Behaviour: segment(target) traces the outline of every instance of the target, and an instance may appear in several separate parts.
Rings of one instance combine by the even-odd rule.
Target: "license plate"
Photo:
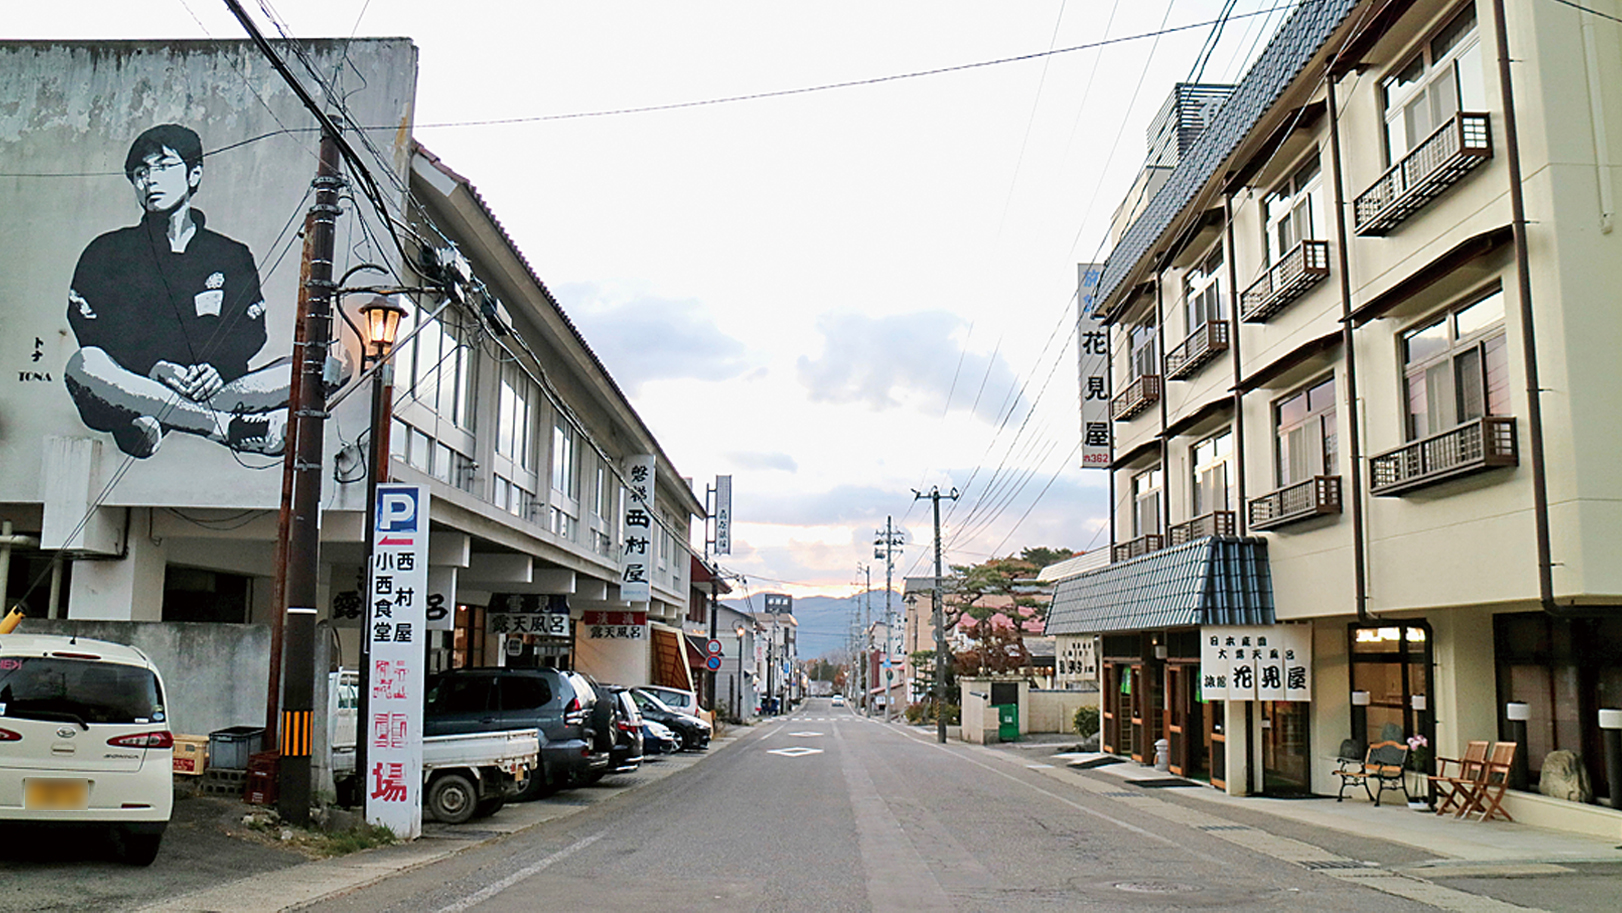
[[[79,779],[31,779],[26,782],[25,799],[25,807],[34,810],[81,810],[88,807],[89,784],[87,780]]]

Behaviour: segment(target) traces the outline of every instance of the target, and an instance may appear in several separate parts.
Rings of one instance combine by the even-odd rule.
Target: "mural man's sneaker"
[[[268,412],[233,416],[228,427],[226,444],[235,451],[258,453],[274,456],[282,454],[285,445],[286,413],[281,410],[273,410]]]
[[[121,451],[133,457],[144,459],[153,455],[162,441],[164,433],[161,425],[154,417],[142,415],[136,418],[127,426],[112,432],[115,442]]]

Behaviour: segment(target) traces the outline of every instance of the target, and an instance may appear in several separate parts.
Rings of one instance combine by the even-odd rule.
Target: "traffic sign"
[[[707,652],[709,655],[716,656],[722,653],[722,643],[717,639],[710,639],[707,643]]]
[[[710,655],[706,661],[706,666],[709,671],[719,671],[722,665],[722,657],[718,655]]]

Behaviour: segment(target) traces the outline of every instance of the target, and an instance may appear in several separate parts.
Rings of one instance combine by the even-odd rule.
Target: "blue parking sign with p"
[[[415,485],[379,485],[377,495],[376,530],[385,533],[413,533],[419,530],[419,500],[421,488]]]

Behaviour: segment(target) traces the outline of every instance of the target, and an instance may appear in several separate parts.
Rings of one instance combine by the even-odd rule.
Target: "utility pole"
[[[947,741],[944,703],[947,666],[950,660],[946,650],[942,596],[942,566],[940,516],[940,501],[943,497],[955,501],[960,495],[954,487],[947,495],[942,495],[937,485],[926,494],[915,490],[915,500],[927,498],[932,500],[934,545],[934,584],[931,595],[933,619],[935,634],[935,679],[934,692],[937,721],[937,741],[943,744]]]
[[[903,543],[904,536],[894,530],[891,517],[887,516],[885,530],[875,532],[880,537],[875,540],[875,559],[882,558],[886,565],[886,581],[885,603],[884,687],[886,696],[885,717],[886,722],[893,721],[893,687],[892,648],[894,637],[891,603],[893,582],[894,554]]]
[[[863,668],[865,681],[864,704],[866,717],[872,718],[872,704],[874,687],[872,667],[872,646],[873,642],[871,624],[871,565],[863,565],[866,578],[864,597],[863,648]]]

